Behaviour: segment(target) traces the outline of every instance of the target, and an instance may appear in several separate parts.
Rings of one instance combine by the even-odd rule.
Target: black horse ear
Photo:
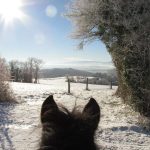
[[[51,109],[56,109],[54,110],[58,109],[58,107],[53,98],[53,95],[51,95],[47,98],[45,98],[47,99],[43,102],[41,110],[41,116],[46,112]]]
[[[82,113],[83,117],[91,127],[95,130],[97,127],[100,120],[100,108],[98,104],[94,98],[91,98],[87,104],[86,104],[85,108],[84,108]]]

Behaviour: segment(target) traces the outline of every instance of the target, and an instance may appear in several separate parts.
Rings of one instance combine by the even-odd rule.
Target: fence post
[[[112,79],[110,82],[110,89],[112,89]]]
[[[68,92],[70,95],[70,80],[68,76]]]
[[[88,88],[88,79],[87,77],[86,84],[86,90],[90,90]]]

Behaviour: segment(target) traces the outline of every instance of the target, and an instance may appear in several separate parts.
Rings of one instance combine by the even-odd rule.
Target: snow
[[[40,111],[42,103],[48,95],[53,94],[55,99],[57,103],[65,106],[71,110],[76,104],[81,110],[88,101],[90,97],[94,97],[100,105],[102,114],[98,129],[96,133],[95,139],[97,144],[103,146],[107,150],[150,150],[150,132],[145,132],[142,128],[138,126],[137,122],[138,118],[138,114],[134,112],[127,106],[122,103],[121,99],[116,97],[114,94],[117,87],[113,87],[113,90],[109,90],[109,86],[89,85],[89,91],[85,91],[85,84],[75,83],[71,83],[71,94],[67,94],[67,83],[65,82],[65,78],[54,78],[50,79],[41,79],[39,84],[15,83],[16,82],[10,83],[13,89],[18,102],[18,104],[0,103],[0,149],[5,150],[34,150],[38,148],[39,144],[41,131],[40,118]]]

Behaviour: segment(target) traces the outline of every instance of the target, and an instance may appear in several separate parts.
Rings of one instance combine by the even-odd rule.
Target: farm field
[[[82,110],[83,106],[87,103],[90,98],[91,97],[95,98],[99,104],[101,108],[101,118],[98,129],[95,136],[96,143],[105,147],[106,150],[150,150],[150,133],[143,130],[137,123],[138,118],[138,114],[132,111],[129,107],[122,103],[121,99],[115,96],[114,94],[117,88],[118,87],[114,87],[110,91],[109,86],[93,85],[89,85],[89,91],[85,91],[85,84],[75,83],[71,83],[71,94],[67,94],[67,82],[65,82],[65,78],[52,78],[50,79],[41,79],[39,84],[18,83],[12,82],[11,86],[14,91],[16,98],[19,103],[14,105],[9,103],[0,103],[0,149],[5,150],[34,150],[38,148],[40,141],[41,128],[40,121],[40,111],[42,102],[51,94],[53,94],[54,98],[57,103],[66,106],[70,110],[76,105]]]

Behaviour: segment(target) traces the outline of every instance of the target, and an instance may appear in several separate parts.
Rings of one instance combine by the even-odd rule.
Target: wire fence
[[[68,87],[67,87],[69,95],[71,92],[71,81],[69,77],[67,77]],[[87,76],[85,86],[85,90],[89,90],[89,78]],[[109,89],[113,89],[113,82],[111,80],[109,86],[108,84]]]

